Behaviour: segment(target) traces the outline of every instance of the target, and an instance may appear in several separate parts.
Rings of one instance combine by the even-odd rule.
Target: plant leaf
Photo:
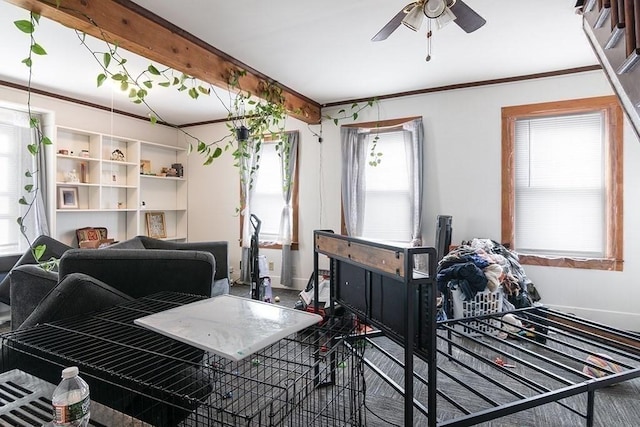
[[[44,145],[52,145],[52,142],[49,137],[43,136],[41,140],[41,143]]]
[[[152,124],[156,124],[158,119],[157,118],[154,114],[150,115],[150,121]]]
[[[153,82],[150,80],[146,80],[148,81],[144,81],[143,84],[146,87],[150,89],[153,87]]]
[[[158,85],[164,87],[168,87],[170,86],[170,82],[161,82],[159,83],[158,84]]]
[[[154,75],[159,75],[161,74],[157,68],[151,64],[150,64],[147,69],[149,72],[150,73]]]
[[[37,43],[33,43],[31,46],[31,50],[34,54],[41,55],[46,55],[47,53],[43,47]]]
[[[23,196],[19,199],[18,203],[22,205],[28,205],[28,202],[27,202],[25,197]]]
[[[19,21],[14,21],[14,25],[21,31],[25,33],[30,34],[34,32],[35,28],[32,22],[28,20],[17,20]]]
[[[33,184],[28,184],[24,186],[24,190],[28,192],[31,192],[33,189]]]
[[[36,155],[38,151],[37,146],[34,144],[30,144],[26,146],[28,150],[32,155]]]
[[[109,66],[112,58],[110,53],[109,52],[105,52],[103,55],[103,61],[104,67],[106,70]]]
[[[46,245],[39,245],[34,248],[34,258],[38,261],[41,259],[44,254],[46,250]]]
[[[29,57],[21,61],[23,63],[28,67],[31,67],[32,65],[32,59]]]
[[[107,78],[107,76],[103,73],[102,73],[97,76],[97,87],[100,87],[104,82]]]
[[[221,156],[223,152],[221,148],[217,146],[212,156],[213,158],[217,158]]]

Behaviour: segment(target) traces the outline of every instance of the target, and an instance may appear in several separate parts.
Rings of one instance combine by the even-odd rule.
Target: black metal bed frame
[[[401,248],[343,236],[327,231],[315,231],[314,236],[314,270],[318,271],[321,256],[329,257],[332,291],[331,310],[338,304],[352,312],[364,323],[374,326],[379,331],[366,337],[370,348],[380,356],[393,361],[404,373],[395,378],[365,356],[363,363],[403,397],[404,425],[424,424],[425,417],[429,426],[462,427],[484,422],[554,402],[584,420],[587,426],[593,426],[595,409],[595,392],[611,385],[640,377],[640,335],[620,330],[543,307],[528,308],[510,312],[515,317],[526,320],[528,327],[512,328],[505,339],[497,334],[504,331],[501,320],[505,312],[439,322],[435,320],[437,290],[435,279],[437,254],[434,248]],[[376,343],[376,334],[383,334],[403,348],[403,357],[397,357]],[[589,355],[599,356],[603,354],[611,365],[604,367],[586,360]],[[594,379],[582,371],[584,365],[602,375]]]

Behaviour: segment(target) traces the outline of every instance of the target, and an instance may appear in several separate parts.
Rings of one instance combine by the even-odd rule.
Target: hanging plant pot
[[[242,127],[236,128],[236,137],[238,141],[247,141],[249,138],[249,129],[243,125]]]

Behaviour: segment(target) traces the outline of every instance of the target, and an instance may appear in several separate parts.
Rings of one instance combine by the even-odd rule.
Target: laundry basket
[[[472,300],[464,300],[464,295],[459,287],[450,288],[453,312],[453,317],[456,319],[495,314],[503,311],[503,302],[504,294],[500,286],[494,291],[487,289],[481,292],[478,292]],[[500,320],[491,318],[475,321],[465,322],[461,325],[464,333],[481,335],[483,332],[495,336],[500,330]]]

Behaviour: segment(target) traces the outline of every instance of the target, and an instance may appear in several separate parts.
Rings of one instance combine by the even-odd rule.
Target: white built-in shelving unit
[[[163,212],[165,217],[166,240],[185,240],[187,236],[187,191],[186,168],[182,177],[161,176],[161,168],[169,168],[177,162],[186,167],[186,149],[178,147],[65,127],[57,127],[54,145],[55,159],[49,182],[55,182],[55,187],[48,192],[53,207],[50,226],[52,235],[70,245],[76,245],[75,229],[86,227],[107,227],[109,237],[118,241],[147,233],[147,212]],[[117,149],[124,155],[123,159],[113,158]],[[151,166],[143,175],[142,161]],[[72,195],[64,204],[61,199],[63,195]],[[71,171],[75,171],[77,182],[69,176]],[[72,196],[77,193],[77,200]]]

